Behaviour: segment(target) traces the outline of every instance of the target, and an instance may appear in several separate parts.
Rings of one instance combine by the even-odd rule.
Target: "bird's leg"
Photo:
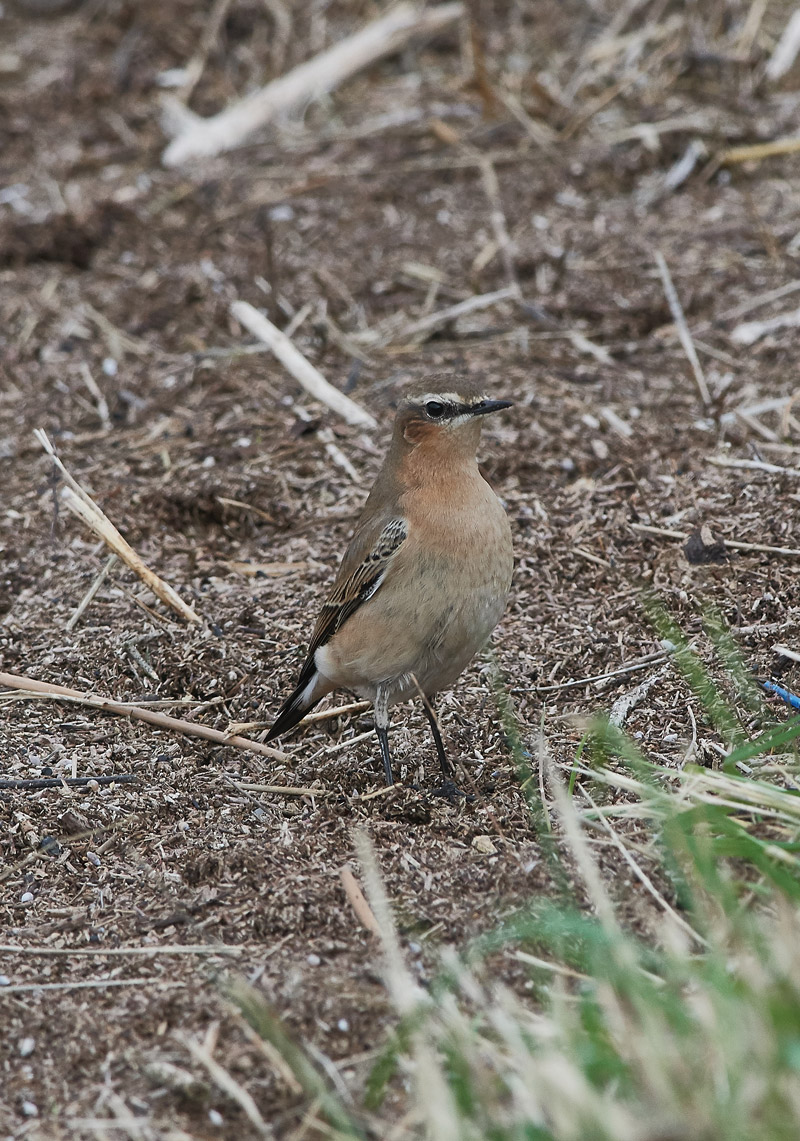
[[[386,784],[390,786],[394,784],[388,738],[389,717],[388,712],[388,692],[385,687],[379,686],[377,692],[374,703],[374,711],[376,731],[378,737],[381,755],[383,761]]]
[[[431,698],[423,697],[423,704],[424,710],[432,732],[439,761],[445,780],[452,780],[455,774],[453,766],[446,753]]]
[[[459,797],[465,797],[464,793],[454,782],[455,770],[445,751],[435,712],[432,703],[432,699],[421,693],[425,713],[430,725],[444,779],[442,785],[438,788],[433,790],[435,795],[442,796],[454,804]],[[468,801],[475,798],[467,797]]]

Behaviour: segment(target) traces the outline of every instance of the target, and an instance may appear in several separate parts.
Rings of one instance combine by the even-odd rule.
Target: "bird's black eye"
[[[445,408],[443,404],[437,401],[428,401],[425,406],[426,413],[430,418],[435,419],[441,418],[445,412]]]

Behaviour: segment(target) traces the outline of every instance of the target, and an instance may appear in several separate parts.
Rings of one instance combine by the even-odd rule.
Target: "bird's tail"
[[[318,703],[322,698],[334,688],[318,671],[314,670],[310,677],[301,677],[296,687],[282,705],[275,720],[266,737],[268,742],[284,735],[297,725]]]

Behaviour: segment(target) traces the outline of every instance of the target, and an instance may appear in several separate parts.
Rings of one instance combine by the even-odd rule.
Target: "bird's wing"
[[[267,736],[268,741],[289,732],[317,702],[326,691],[318,692],[315,686],[320,677],[315,660],[316,650],[327,643],[348,618],[378,590],[408,535],[408,523],[402,518],[384,515],[382,521],[380,516],[357,528],[343,559],[329,596],[323,607],[314,630],[306,659],[294,690],[284,702]]]
[[[408,535],[408,524],[404,518],[395,517],[386,522],[367,554],[350,570],[351,554],[355,539],[343,562],[342,566],[328,598],[322,608],[310,642],[307,661],[311,662],[317,649],[328,642],[350,616],[379,589],[393,561]]]

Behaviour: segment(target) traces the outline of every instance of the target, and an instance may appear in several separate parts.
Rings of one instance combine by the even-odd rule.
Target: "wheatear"
[[[333,689],[347,689],[374,702],[376,728],[387,784],[393,783],[388,734],[390,705],[421,693],[444,775],[453,774],[429,703],[436,693],[452,684],[486,640],[504,613],[511,580],[513,560],[510,527],[502,504],[479,472],[476,457],[483,415],[511,406],[511,401],[490,399],[476,381],[440,375],[405,390],[397,413],[392,442],[316,624],[297,686],[282,706],[266,740],[282,736]]]

